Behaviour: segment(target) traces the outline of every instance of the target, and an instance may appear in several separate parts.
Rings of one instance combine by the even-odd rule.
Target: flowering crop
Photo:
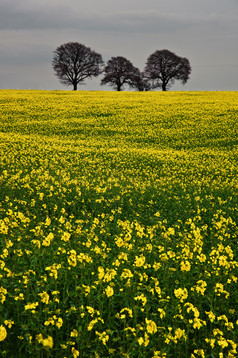
[[[238,92],[147,92],[143,93],[125,92],[119,93],[111,92],[25,91],[1,90],[0,95],[1,108],[0,131],[1,146],[0,169],[0,342],[2,357],[101,357],[195,358],[202,357],[238,357],[238,253],[237,194],[238,128],[237,124]]]

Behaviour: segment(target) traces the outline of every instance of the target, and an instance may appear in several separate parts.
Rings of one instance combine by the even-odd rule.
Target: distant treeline
[[[72,86],[74,90],[77,90],[79,84],[83,84],[85,79],[95,77],[101,74],[105,74],[101,81],[101,85],[107,85],[112,86],[115,90],[119,91],[123,90],[125,84],[138,91],[145,91],[160,88],[164,91],[168,90],[174,83],[177,80],[184,84],[190,79],[191,67],[188,58],[180,57],[167,49],[157,50],[148,57],[145,68],[142,72],[123,56],[111,57],[105,65],[101,55],[82,44],[75,42],[69,42],[57,47],[54,52],[52,65],[56,75],[63,85]]]

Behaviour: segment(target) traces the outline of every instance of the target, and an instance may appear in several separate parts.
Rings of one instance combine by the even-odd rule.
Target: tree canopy
[[[103,64],[102,56],[84,45],[76,42],[70,42],[60,46],[53,52],[54,54],[52,64],[54,70],[56,75],[59,79],[61,83],[68,86],[73,84],[73,89],[77,91],[78,84],[83,84],[86,78],[91,78],[97,76],[102,72],[101,67]]]
[[[188,59],[177,56],[176,54],[168,50],[157,50],[148,57],[145,69],[145,75],[148,81],[150,82],[151,88],[156,88],[160,87],[164,92],[174,84],[175,80],[178,80],[185,84],[189,78],[191,71],[191,67]]]
[[[127,84],[131,87],[134,88],[138,87],[140,79],[140,73],[139,69],[134,66],[131,62],[124,57],[120,56],[116,57],[112,57],[107,63],[104,70],[105,75],[101,81],[101,85],[108,84],[114,88],[118,91],[121,91],[124,85]]]

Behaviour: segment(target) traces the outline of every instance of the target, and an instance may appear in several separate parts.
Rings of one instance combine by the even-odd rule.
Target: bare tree
[[[178,80],[185,84],[189,78],[191,71],[191,67],[188,59],[180,57],[173,53],[168,50],[158,50],[151,54],[148,58],[146,64],[145,71],[145,75],[150,83],[152,88],[160,87],[164,92],[168,89],[174,84],[175,80]]]
[[[133,66],[133,65],[130,61],[125,58],[121,56],[117,56],[119,57],[113,57],[108,61],[106,66],[104,70],[105,75],[101,81],[101,85],[105,85],[108,84],[114,88],[118,91],[122,90],[124,85],[126,84],[130,86],[131,87],[135,87],[136,85],[136,81],[139,80],[140,74],[140,70]]]
[[[98,75],[102,72],[101,67],[103,64],[102,56],[84,45],[76,42],[70,42],[60,46],[53,52],[54,54],[52,64],[54,70],[56,75],[59,79],[62,84],[67,86],[72,85],[74,90],[78,90],[77,89],[78,84],[83,84],[83,81],[87,78],[91,78]]]

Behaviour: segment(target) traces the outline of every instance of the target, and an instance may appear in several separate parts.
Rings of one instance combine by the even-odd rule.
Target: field
[[[0,356],[10,358],[73,358],[80,357],[95,358],[120,357],[137,358],[238,358],[238,221],[238,92],[90,92],[1,90],[0,95],[1,111],[0,128]]]

